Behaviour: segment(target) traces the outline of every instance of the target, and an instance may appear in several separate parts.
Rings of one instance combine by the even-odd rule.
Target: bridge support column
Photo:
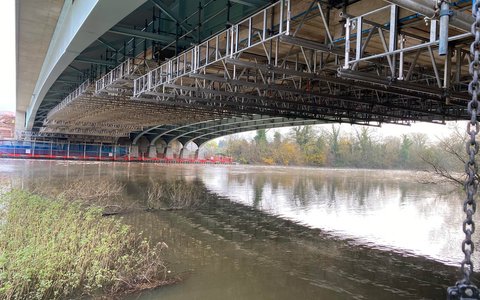
[[[194,154],[194,159],[199,159],[199,149],[197,149]]]
[[[21,133],[24,129],[25,131],[25,113],[26,112],[17,110],[16,112],[15,123],[15,131],[14,135],[16,139],[20,139],[22,138]]]
[[[138,158],[139,156],[139,146],[137,145],[131,145],[130,150],[131,148],[130,156],[134,158]]]
[[[151,158],[156,158],[157,156],[157,149],[155,145],[150,145],[149,148],[148,157]]]
[[[179,158],[182,159],[184,158],[184,148],[185,150],[184,146],[182,149],[181,147],[179,154]]]
[[[173,150],[171,146],[166,146],[164,149],[164,157],[167,158],[173,158]]]

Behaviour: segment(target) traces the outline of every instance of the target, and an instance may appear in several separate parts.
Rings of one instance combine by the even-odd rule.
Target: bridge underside
[[[347,123],[379,126],[383,123],[408,124],[418,121],[442,123],[466,118],[467,89],[469,80],[468,65],[471,60],[468,47],[472,39],[470,32],[470,2],[460,1],[450,4],[451,15],[440,20],[439,9],[429,0],[402,0],[320,1],[284,0],[268,5],[259,0],[201,1],[190,14],[189,22],[180,22],[185,16],[180,13],[186,3],[151,0],[104,34],[74,60],[51,87],[36,112],[34,127],[25,136],[77,140],[115,141],[126,136],[135,144],[143,136],[153,145],[160,139],[167,144],[177,140],[184,145],[192,141],[199,146],[211,139],[232,133],[263,128],[325,123]]]

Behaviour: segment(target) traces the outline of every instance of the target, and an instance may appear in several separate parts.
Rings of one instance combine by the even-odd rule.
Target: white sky
[[[2,47],[0,47],[0,56],[2,59],[2,72],[0,72],[0,111],[15,111],[16,95],[15,84],[16,86],[15,63],[16,59],[15,52],[15,0],[1,0],[0,9],[0,28],[3,28],[2,32],[3,36]],[[380,128],[375,129],[378,134],[385,136],[407,134],[413,132],[419,132],[431,134],[434,137],[442,137],[450,133],[449,126],[426,123],[415,123],[410,126],[389,125],[385,124]],[[343,125],[341,127],[343,132],[352,130],[350,125]],[[278,129],[283,133],[289,131],[284,129]],[[464,127],[463,122],[460,126]],[[329,127],[331,125],[322,125]],[[252,135],[247,133],[247,136]]]
[[[0,111],[15,111],[16,99],[15,93],[16,79],[15,60],[16,62],[15,49],[15,0],[1,0],[0,9],[0,28],[2,28],[2,44],[0,48],[0,53],[2,69],[0,73]],[[36,51],[35,50],[32,44],[32,51]]]

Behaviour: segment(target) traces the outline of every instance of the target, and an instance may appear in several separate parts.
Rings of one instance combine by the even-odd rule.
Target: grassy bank
[[[2,196],[0,206],[0,299],[51,299],[68,298],[86,295],[112,295],[149,288],[168,283],[167,272],[160,257],[161,251],[165,244],[151,245],[139,235],[134,234],[128,226],[122,224],[119,219],[102,217],[102,209],[65,200],[53,200],[21,191],[13,191]]]

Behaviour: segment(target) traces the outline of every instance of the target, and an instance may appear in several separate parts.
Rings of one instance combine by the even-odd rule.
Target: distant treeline
[[[461,159],[464,155],[464,134],[458,129],[452,129],[449,137],[433,141],[426,134],[416,133],[394,137],[379,137],[375,130],[370,127],[356,127],[351,133],[346,133],[340,130],[340,126],[333,125],[327,129],[318,129],[314,126],[293,127],[287,134],[282,135],[278,131],[274,133],[273,139],[268,140],[266,130],[258,130],[253,139],[240,138],[234,136],[220,142],[207,144],[207,152],[211,154],[220,152],[233,157],[235,161],[244,164],[293,165],[328,167],[357,168],[401,169],[424,170],[429,169],[432,165],[455,171],[462,170],[463,166]]]

